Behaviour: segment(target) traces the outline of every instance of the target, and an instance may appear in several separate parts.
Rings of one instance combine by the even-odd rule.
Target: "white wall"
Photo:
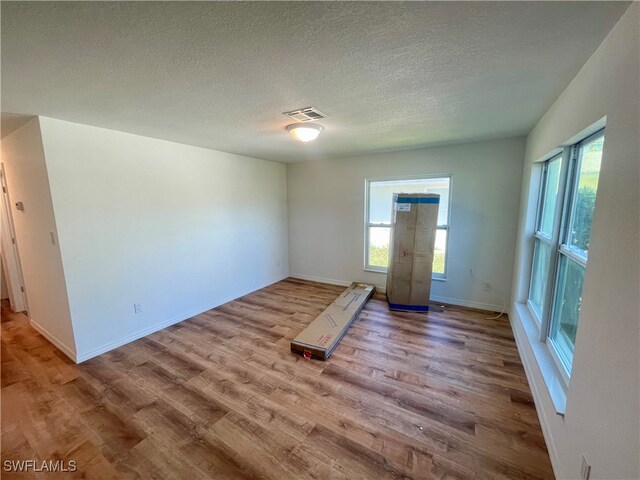
[[[76,351],[60,251],[57,243],[52,243],[52,237],[56,237],[56,223],[53,210],[38,118],[34,118],[11,134],[2,139],[2,161],[5,167],[18,248],[20,253],[24,282],[29,304],[29,316],[33,325],[43,333],[66,354],[74,358]],[[24,211],[18,211],[15,207],[15,203],[20,201],[24,203]]]
[[[605,143],[590,245],[572,375],[568,389],[565,419],[556,415],[529,347],[521,342],[519,346],[530,375],[537,407],[542,420],[556,473],[559,478],[579,478],[581,458],[584,454],[592,466],[591,479],[640,479],[640,402],[640,374],[639,233],[640,129],[639,74],[640,40],[639,36],[640,4],[634,3],[567,88],[528,135],[514,281],[513,300],[520,303],[526,300],[531,249],[532,217],[535,211],[536,180],[531,178],[532,164],[606,115]],[[522,322],[516,314],[512,321]]]
[[[41,117],[42,134],[78,352],[80,361],[282,279],[288,275],[286,189],[285,165],[281,164]],[[143,311],[135,315],[133,303],[141,303]]]
[[[287,164],[287,183],[289,210],[290,269],[293,276],[322,280],[349,282],[354,280],[370,282],[378,286],[385,286],[386,274],[364,271],[364,215],[365,179],[429,174],[452,174],[452,199],[450,220],[447,282],[433,281],[431,298],[455,304],[498,309],[508,301],[511,285],[521,177],[525,143],[524,138],[508,139],[433,148],[291,164]],[[491,292],[483,292],[481,284],[470,275],[471,267],[475,274],[495,286]]]

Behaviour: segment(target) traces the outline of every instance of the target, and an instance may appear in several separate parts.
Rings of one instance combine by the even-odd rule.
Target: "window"
[[[553,356],[568,379],[571,372],[575,342],[581,308],[583,281],[587,263],[591,229],[604,143],[604,132],[600,131],[544,163],[534,237],[534,248],[528,302],[529,307],[541,329],[542,337],[548,344]]]
[[[393,193],[434,193],[440,195],[440,199],[434,256],[433,273],[433,278],[445,278],[446,270],[446,256],[448,235],[451,176],[439,176],[437,177],[426,177],[392,180],[375,180],[367,181],[366,190],[367,203],[366,207],[365,256],[365,269],[382,272],[387,272],[392,209]]]
[[[540,198],[534,238],[534,251],[529,296],[529,303],[539,324],[545,307],[544,301],[547,294],[548,280],[550,276],[551,256],[554,241],[553,234],[556,229],[557,221],[556,222],[560,179],[562,163],[562,155],[559,155],[544,163]]]

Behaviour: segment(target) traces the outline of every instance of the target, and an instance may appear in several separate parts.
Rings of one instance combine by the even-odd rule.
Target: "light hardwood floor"
[[[75,365],[30,327],[25,317],[2,308],[2,460],[76,460],[79,469],[75,474],[27,474],[20,478],[53,478],[300,479],[466,478],[537,479],[553,478],[547,451],[529,389],[507,318],[487,320],[487,313],[447,306],[441,314],[389,313],[383,294],[376,294],[328,361],[306,360],[290,352],[289,342],[341,292],[344,287],[287,279],[79,365]],[[3,478],[18,478],[4,471]]]

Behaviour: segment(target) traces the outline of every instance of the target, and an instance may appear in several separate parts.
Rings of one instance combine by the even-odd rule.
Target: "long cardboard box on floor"
[[[304,330],[291,342],[291,351],[303,355],[308,358],[317,358],[327,360],[348,329],[375,291],[375,286],[354,282],[326,309]]]

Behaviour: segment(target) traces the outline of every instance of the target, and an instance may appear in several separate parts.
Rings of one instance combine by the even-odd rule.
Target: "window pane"
[[[369,223],[382,223],[391,224],[392,203],[393,193],[434,193],[440,195],[440,200],[438,218],[438,225],[448,225],[449,196],[450,178],[433,178],[402,180],[384,181],[374,181],[370,182],[369,198]]]
[[[446,250],[448,230],[444,229],[438,229],[436,233],[433,266],[433,273],[444,274],[445,272],[445,266]]]
[[[543,193],[543,202],[539,230],[550,238],[553,231],[555,216],[558,195],[560,175],[561,165],[561,157],[549,162],[547,167],[545,189]]]
[[[551,247],[538,239],[534,240],[534,251],[529,298],[530,301],[539,318],[542,316],[543,307],[548,277],[548,273]]]
[[[369,227],[369,253],[368,251],[369,266],[384,267],[388,267],[388,259],[390,235],[390,227]]]
[[[560,255],[560,262],[557,287],[556,291],[550,335],[553,344],[559,356],[570,372],[571,368],[574,347],[581,306],[584,275],[585,268],[564,255]]]
[[[589,247],[591,228],[601,162],[604,138],[602,136],[580,147],[579,157],[580,161],[576,194],[571,213],[571,220],[568,239],[568,246],[582,252],[586,257]]]
[[[391,222],[393,188],[381,182],[370,182],[369,199],[369,223],[376,223],[390,224]]]

